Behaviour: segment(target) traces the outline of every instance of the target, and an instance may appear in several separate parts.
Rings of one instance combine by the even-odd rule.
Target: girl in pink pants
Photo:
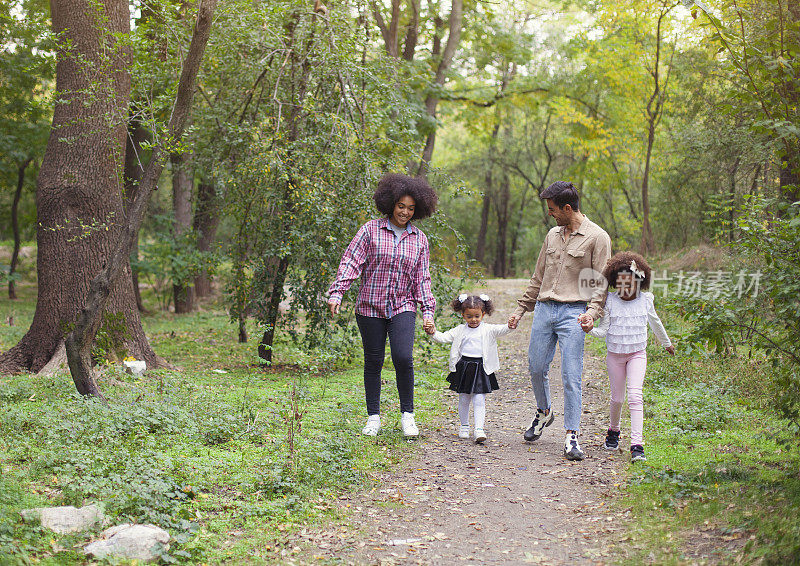
[[[643,431],[643,404],[642,389],[647,363],[646,351],[648,325],[659,341],[670,354],[674,355],[675,350],[654,307],[654,295],[643,291],[649,288],[652,271],[642,256],[631,252],[621,252],[610,259],[603,273],[614,292],[609,292],[604,309],[604,315],[590,331],[592,335],[605,338],[607,346],[607,365],[611,389],[610,422],[604,445],[609,450],[619,449],[620,417],[627,384],[628,403],[631,417],[631,457],[633,461],[645,460]]]

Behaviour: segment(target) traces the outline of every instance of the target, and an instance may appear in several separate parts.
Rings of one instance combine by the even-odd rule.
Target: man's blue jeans
[[[554,355],[557,342],[560,346],[561,356],[561,370],[564,393],[564,429],[579,431],[581,412],[581,398],[583,358],[585,334],[577,320],[578,316],[586,311],[585,303],[564,303],[553,301],[536,302],[529,346],[529,369],[533,388],[538,408],[544,411],[551,407],[551,402],[548,371]]]

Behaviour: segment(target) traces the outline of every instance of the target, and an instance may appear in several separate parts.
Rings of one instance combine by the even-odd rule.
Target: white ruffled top
[[[647,331],[648,325],[663,346],[668,347],[672,345],[665,329],[654,307],[654,297],[652,293],[642,292],[635,298],[631,300],[624,300],[620,298],[617,292],[610,292],[607,297],[603,317],[599,318],[590,334],[605,339],[608,352],[626,354],[644,350],[647,345],[648,336]]]

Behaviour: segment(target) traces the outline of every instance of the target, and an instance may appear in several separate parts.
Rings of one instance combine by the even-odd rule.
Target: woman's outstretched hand
[[[675,354],[675,347],[672,345],[665,347],[665,350],[670,354],[674,356]]]
[[[328,304],[330,312],[332,316],[338,315],[340,311],[340,303],[330,302]]]
[[[507,323],[509,328],[514,329],[516,329],[519,322],[521,318],[521,316],[512,314],[509,318]]]
[[[436,332],[435,324],[433,319],[424,319],[423,322],[423,328],[427,334],[432,335]]]

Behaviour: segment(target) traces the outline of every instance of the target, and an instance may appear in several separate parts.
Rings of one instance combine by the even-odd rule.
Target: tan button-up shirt
[[[537,301],[578,302],[587,302],[587,312],[596,320],[602,315],[607,288],[601,274],[611,254],[611,240],[607,233],[595,223],[584,217],[579,229],[565,237],[566,227],[556,226],[549,231],[542,246],[532,278],[514,313],[519,316],[533,310]]]

